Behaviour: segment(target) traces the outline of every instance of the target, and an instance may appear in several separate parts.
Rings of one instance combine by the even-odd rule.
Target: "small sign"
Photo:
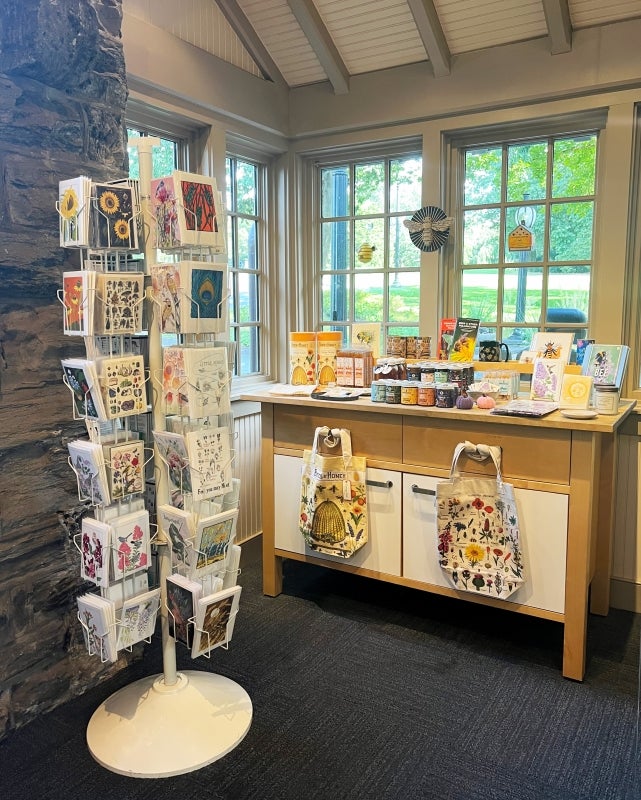
[[[508,247],[509,251],[526,251],[532,249],[533,241],[533,236],[532,232],[520,224],[508,234]]]

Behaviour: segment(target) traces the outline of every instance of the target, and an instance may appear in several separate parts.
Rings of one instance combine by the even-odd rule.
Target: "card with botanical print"
[[[228,369],[226,347],[193,347],[184,349],[184,367],[188,380],[187,384],[188,410],[190,418],[199,418],[229,413],[231,409],[230,396],[230,375]]]
[[[85,359],[70,358],[61,360],[63,375],[63,380],[72,393],[75,419],[84,418],[90,418],[100,420],[106,420],[106,413],[103,403],[98,380],[95,363]]]
[[[88,270],[79,270],[63,272],[63,287],[60,296],[64,311],[63,322],[64,334],[74,336],[90,336],[93,332],[93,303],[95,292],[95,281],[96,273]]]
[[[210,262],[182,261],[180,265],[181,283],[183,290],[180,303],[181,313],[180,327],[182,333],[219,333],[225,331],[226,319],[226,279],[227,269],[223,265],[218,266]]]
[[[236,525],[238,516],[238,508],[208,517],[201,517],[198,521],[195,540],[196,559],[194,577],[200,577],[206,574],[223,570],[226,566],[228,549],[235,536]]]
[[[180,323],[181,279],[179,265],[175,263],[157,263],[150,266],[152,296],[157,307],[157,318],[161,333],[180,333]]]
[[[166,465],[171,505],[178,508],[184,508],[184,495],[192,493],[192,486],[187,447],[185,438],[182,434],[165,431],[153,431],[153,437],[159,456]]]
[[[82,626],[85,643],[91,655],[98,655],[103,662],[109,661],[114,663],[117,659],[117,654],[115,628],[115,611],[113,602],[96,594],[89,593],[81,595],[77,598],[78,616]]]
[[[145,464],[144,451],[144,442],[139,439],[132,439],[126,442],[112,445],[103,445],[106,457],[110,492],[112,502],[143,491],[144,485],[144,468]]]
[[[166,582],[166,597],[170,634],[177,640],[191,647],[193,639],[193,624],[196,603],[201,596],[202,590],[200,583],[191,580],[179,574],[174,574],[167,577]]]
[[[178,213],[178,204],[173,176],[166,176],[151,180],[150,209],[155,224],[152,228],[153,240],[156,248],[161,250],[172,249],[181,246]]]
[[[137,226],[134,219],[134,205],[133,192],[131,188],[109,184],[94,184],[92,202],[93,246],[98,249],[137,249]]]
[[[205,500],[232,491],[232,463],[230,443],[230,432],[228,427],[224,426],[209,430],[191,431],[186,434],[187,448],[191,470],[191,481],[194,500]]]
[[[178,202],[177,206],[181,245],[191,245],[205,247],[216,253],[224,252],[225,245],[224,230],[220,216],[220,196],[218,192],[215,179],[200,175],[178,171],[173,171],[174,185]]]
[[[98,311],[94,333],[111,335],[126,334],[133,334],[140,331],[142,327],[142,304],[144,293],[144,277],[141,273],[113,272],[109,273],[97,273],[97,307]]]
[[[170,346],[163,348],[162,402],[162,409],[165,415],[189,415],[188,379],[187,375],[184,355],[186,350],[180,346]]]
[[[157,510],[159,527],[171,543],[172,566],[183,574],[192,574],[195,568],[196,556],[194,545],[195,528],[194,523],[194,516],[191,512],[176,508],[168,504],[163,504],[158,506]]]
[[[111,527],[107,523],[97,520],[92,517],[84,517],[81,526],[81,539],[80,543],[81,563],[81,577],[92,582],[103,589],[109,585],[109,572],[111,537]]]
[[[67,443],[70,462],[77,478],[79,499],[83,501],[88,501],[93,505],[108,505],[110,501],[107,477],[102,447],[98,444],[84,440],[74,440]]]
[[[238,611],[241,586],[237,585],[233,587],[201,598],[196,605],[195,630],[192,648],[192,658],[205,654],[218,647],[228,644],[232,637],[235,620]]]
[[[100,360],[100,368],[101,386],[108,419],[114,419],[119,417],[143,413],[147,411],[147,404],[144,362],[142,356],[127,356],[120,358],[109,358]]]
[[[155,589],[140,595],[136,596],[125,601],[118,613],[119,619],[117,626],[117,649],[128,648],[140,641],[150,638],[154,632],[160,601],[160,589]]]
[[[115,581],[125,576],[150,567],[151,557],[149,515],[148,511],[142,510],[111,519],[112,533],[113,574]]]
[[[61,247],[87,247],[89,243],[89,218],[91,187],[91,180],[83,175],[72,179],[60,181],[59,186],[57,208],[59,216],[59,235]]]

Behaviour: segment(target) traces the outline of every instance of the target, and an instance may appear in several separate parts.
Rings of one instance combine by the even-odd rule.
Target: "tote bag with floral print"
[[[503,482],[500,467],[500,448],[463,442],[457,445],[454,452],[449,479],[439,482],[436,491],[437,513],[438,555],[440,565],[455,589],[504,600],[524,583],[524,568],[516,504],[513,485]],[[457,466],[458,459],[464,451],[468,457],[481,461],[491,459],[496,469],[496,477],[461,475]]]

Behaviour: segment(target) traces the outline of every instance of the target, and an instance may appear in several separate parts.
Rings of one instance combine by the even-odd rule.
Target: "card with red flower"
[[[144,510],[123,515],[112,520],[111,524],[113,529],[112,538],[113,567],[114,579],[117,580],[132,573],[149,568],[151,556],[149,516],[148,511]]]

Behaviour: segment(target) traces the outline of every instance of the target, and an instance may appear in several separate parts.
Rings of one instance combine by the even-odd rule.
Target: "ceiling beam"
[[[236,0],[213,0],[220,10],[265,79],[286,87],[286,81],[257,34],[255,30]]]
[[[287,0],[289,6],[309,42],[333,87],[335,94],[345,94],[349,92],[349,73],[335,45],[312,0]]]
[[[551,53],[556,54],[565,53],[571,51],[572,47],[572,27],[568,3],[568,0],[542,0],[546,22],[551,44]]]
[[[429,60],[435,77],[445,77],[451,73],[451,55],[433,0],[406,0],[412,14]]]

